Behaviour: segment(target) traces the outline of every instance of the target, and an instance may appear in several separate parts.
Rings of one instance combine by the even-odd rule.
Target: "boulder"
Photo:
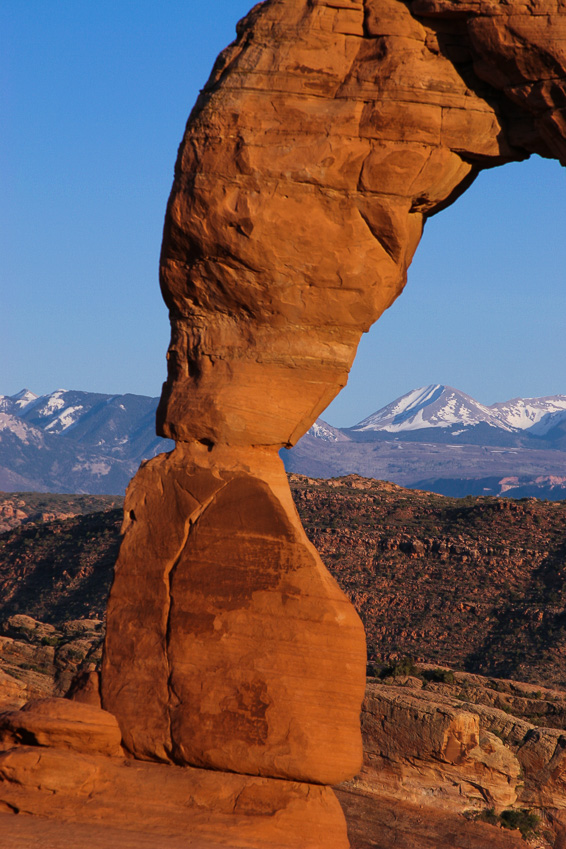
[[[323,565],[300,525],[280,459],[270,452],[209,450],[202,446],[196,464],[192,450],[181,444],[173,454],[157,457],[142,468],[129,489],[126,501],[126,531],[109,600],[107,633],[102,673],[102,706],[118,718],[128,750],[137,757],[332,785],[356,773],[362,756],[359,714],[365,686],[365,643],[362,625],[353,607]]]
[[[0,750],[10,749],[19,745],[57,748],[108,755],[118,755],[122,754],[121,743],[121,733],[115,717],[105,711],[87,704],[56,698],[49,698],[30,701],[19,710],[0,714]]]

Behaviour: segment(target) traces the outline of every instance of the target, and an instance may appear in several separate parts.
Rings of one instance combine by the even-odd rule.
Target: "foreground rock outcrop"
[[[369,678],[362,713],[365,764],[356,778],[335,789],[346,818],[351,849],[425,848],[434,849],[517,849],[525,844],[518,828],[533,825],[531,844],[543,849],[561,847],[566,828],[566,786],[564,782],[565,730],[534,725],[527,695],[544,705],[564,701],[566,693],[547,689],[532,694],[529,685],[431,667],[415,667],[412,674],[386,675],[383,681]],[[95,705],[57,699],[32,700],[24,709],[0,713],[0,817],[6,849],[32,845],[41,833],[44,846],[60,849],[85,836],[97,847],[158,845],[175,849],[190,835],[191,845],[212,849],[218,846],[347,847],[344,820],[330,789],[302,783],[241,776],[222,772],[133,761],[121,747],[121,733],[115,718]]]
[[[427,667],[414,670],[415,675],[369,681],[361,717],[364,741],[364,766],[357,778],[341,786],[338,794],[347,815],[352,845],[360,849],[387,849],[391,846],[444,848],[524,845],[520,830],[539,847],[562,847],[566,831],[565,732],[560,728],[540,727],[521,715],[529,685]],[[564,699],[564,693],[548,690],[537,693],[538,699],[553,701]],[[504,710],[492,704],[501,691],[509,697]]]
[[[320,845],[320,834],[324,833],[324,845],[334,849],[347,849],[348,843],[343,813],[331,789],[319,786],[212,771],[143,763],[127,757],[120,744],[121,732],[114,716],[98,708],[58,698],[30,702],[23,710],[0,714],[0,823],[3,849],[15,849],[35,845],[60,849],[85,840],[95,847],[159,846],[168,849],[187,846],[210,849],[221,847],[243,847],[285,849],[317,849]]]
[[[168,373],[158,413],[159,433],[177,440],[175,452],[145,464],[131,484],[126,501],[125,536],[110,597],[101,690],[103,708],[117,719],[125,752],[134,758],[232,771],[227,779],[212,774],[211,808],[194,796],[190,815],[223,811],[224,779],[230,783],[228,838],[235,845],[258,845],[255,834],[238,821],[238,800],[249,798],[252,812],[267,810],[270,827],[286,817],[289,795],[298,794],[309,806],[335,803],[330,790],[310,787],[351,777],[361,763],[359,712],[364,686],[364,636],[357,614],[326,571],[301,528],[277,451],[295,443],[344,384],[360,337],[400,293],[427,217],[453,202],[480,170],[537,153],[566,161],[565,84],[565,0],[497,3],[490,0],[327,0],[265,0],[239,24],[237,40],[221,54],[189,120],[179,155],[166,217],[161,260],[161,283],[172,326]],[[112,755],[81,754],[79,764],[56,743],[43,753],[16,738],[23,720],[10,717],[1,776],[5,805],[23,808],[7,791],[17,788],[59,791],[63,812],[65,788],[75,770],[69,812],[88,794],[92,816],[99,816],[106,794],[145,798],[135,791],[138,775],[160,771],[165,785],[179,775],[175,766],[114,763]],[[495,760],[512,793],[513,768],[492,740],[493,752],[482,746],[473,721],[448,713],[439,751],[448,763],[464,755],[481,774]],[[286,845],[334,845],[317,828],[310,843],[287,821],[280,835]],[[276,846],[279,836],[261,832],[262,845]],[[433,734],[426,745],[436,754],[441,741]],[[391,704],[391,728],[403,706]]]

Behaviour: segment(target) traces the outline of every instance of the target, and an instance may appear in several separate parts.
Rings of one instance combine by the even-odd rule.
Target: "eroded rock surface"
[[[126,505],[127,527],[110,599],[102,683],[103,706],[119,718],[127,748],[138,757],[333,784],[356,772],[361,761],[359,709],[363,696],[365,672],[363,628],[352,606],[324,567],[300,525],[278,456],[267,452],[239,452],[235,459],[225,451],[201,449],[198,459],[180,445],[174,454],[156,459],[142,469],[129,489]]]
[[[238,26],[238,39],[221,54],[189,121],[179,153],[165,227],[161,265],[162,290],[171,312],[172,332],[168,378],[158,415],[161,433],[177,439],[281,446],[295,443],[345,383],[360,337],[398,295],[427,217],[457,199],[481,169],[528,157],[533,152],[566,160],[565,123],[566,8],[563,2],[456,2],[452,0],[340,0],[269,0],[256,6]]]
[[[348,849],[345,820],[339,804],[330,788],[294,782],[140,762],[124,758],[120,745],[120,732],[115,718],[100,709],[59,699],[48,699],[30,703],[23,710],[0,715],[0,821],[3,849],[38,846],[62,849],[85,841],[99,849],[129,846],[157,846],[170,849],[193,845],[196,849],[217,849],[221,847],[248,847],[252,849],[318,849],[323,833],[325,848]]]
[[[426,218],[454,201],[480,170],[531,155],[564,156],[561,111],[564,99],[564,5],[555,3],[401,2],[397,0],[269,0],[254,7],[238,27],[238,39],[222,53],[191,115],[179,154],[165,223],[160,280],[172,321],[169,371],[158,414],[159,431],[179,442],[173,460],[149,463],[133,483],[126,509],[131,517],[110,602],[102,694],[105,707],[118,714],[127,746],[139,756],[323,782],[353,769],[350,742],[330,758],[333,722],[347,741],[356,739],[355,699],[362,687],[336,687],[335,680],[350,680],[363,648],[351,613],[347,628],[338,625],[345,607],[298,528],[274,452],[295,442],[344,384],[360,337],[400,293]],[[145,690],[152,698],[143,717],[135,716],[125,696]],[[332,706],[318,729],[306,721],[314,704]],[[142,609],[149,612],[147,633],[136,623]],[[332,656],[320,648],[335,645]]]
[[[23,614],[15,614],[0,623],[0,708],[18,708],[31,699],[65,695],[77,674],[88,674],[100,666],[104,628],[102,620],[94,619],[69,620],[56,626]]]
[[[482,849],[486,846],[525,846],[519,832],[500,829],[509,811],[527,811],[537,818],[535,846],[541,847],[562,847],[566,828],[566,788],[565,775],[566,741],[563,729],[536,726],[526,719],[494,706],[492,699],[494,685],[510,693],[528,685],[443,670],[451,684],[404,675],[386,684],[369,679],[362,714],[364,765],[359,775],[339,788],[338,795],[346,814],[352,846],[358,849],[388,849],[393,845],[409,849],[426,846],[436,849]],[[557,691],[547,691],[546,697],[556,699],[564,695]],[[518,695],[515,707],[519,713],[525,699]],[[429,668],[421,672],[443,672]]]

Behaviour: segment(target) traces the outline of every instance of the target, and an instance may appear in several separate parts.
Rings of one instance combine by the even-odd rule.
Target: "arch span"
[[[173,325],[167,378],[158,415],[160,433],[177,439],[176,451],[145,464],[130,486],[126,504],[127,526],[110,600],[102,684],[104,706],[118,717],[127,747],[138,757],[332,784],[354,774],[360,759],[359,710],[365,682],[364,639],[360,622],[303,534],[276,450],[297,440],[345,383],[360,336],[399,295],[426,218],[453,202],[481,170],[537,153],[566,161],[566,3],[561,0],[506,0],[265,0],[238,25],[238,39],[222,53],[190,117],[179,153],[165,224],[160,280]]]

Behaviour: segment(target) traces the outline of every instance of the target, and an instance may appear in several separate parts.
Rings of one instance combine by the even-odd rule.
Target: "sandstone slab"
[[[458,813],[484,810],[486,805],[500,811],[515,804],[522,769],[517,756],[480,722],[480,716],[469,706],[455,707],[453,700],[448,701],[431,693],[384,685],[369,685],[362,716],[362,726],[364,738],[364,768],[355,785],[363,791],[373,787],[382,796],[391,796],[410,803]]]
[[[115,756],[122,754],[120,729],[114,716],[105,711],[87,704],[55,698],[31,700],[19,710],[0,713],[0,751],[22,745],[59,748]]]
[[[338,802],[331,788],[217,772],[146,763],[66,751],[54,748],[19,747],[0,754],[0,818],[3,849],[40,848],[66,849],[86,841],[99,848],[160,846],[164,849],[215,849],[222,847],[247,849],[348,849],[345,820]]]

